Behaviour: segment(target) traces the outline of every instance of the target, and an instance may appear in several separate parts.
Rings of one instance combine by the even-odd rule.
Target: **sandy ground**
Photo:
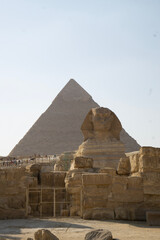
[[[61,240],[83,240],[86,233],[93,229],[97,229],[101,228],[110,230],[112,233],[114,239],[119,240],[160,240],[160,227],[152,227],[148,226],[146,222],[141,222],[119,221],[105,221],[89,220],[85,220],[78,218],[48,218],[46,219],[28,219],[6,220],[0,220],[0,239],[21,239],[25,240],[29,237],[33,237],[35,231],[41,228],[44,228],[49,230],[57,236]]]

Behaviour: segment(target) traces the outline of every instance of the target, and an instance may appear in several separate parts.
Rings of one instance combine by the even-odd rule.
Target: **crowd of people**
[[[11,160],[4,160],[0,161],[0,166],[3,167],[7,167],[20,166],[25,163],[29,163],[29,160],[25,161],[24,161],[21,159],[13,159]]]

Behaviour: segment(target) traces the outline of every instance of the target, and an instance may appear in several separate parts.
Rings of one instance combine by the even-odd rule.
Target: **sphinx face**
[[[99,131],[103,132],[102,131],[106,132],[110,130],[111,128],[111,127],[113,120],[113,115],[112,115],[110,110],[105,108],[96,108],[98,109],[93,109],[92,121],[93,123],[94,131]]]

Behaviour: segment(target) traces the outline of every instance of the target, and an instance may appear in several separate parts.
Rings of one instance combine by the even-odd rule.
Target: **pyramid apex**
[[[66,85],[74,84],[79,85],[76,80],[71,78],[67,83]]]
[[[58,95],[59,98],[61,96],[64,100],[69,101],[80,101],[78,100],[87,101],[91,98],[90,94],[82,87],[73,79],[70,79],[64,87],[60,92]]]
[[[75,80],[71,78],[69,81],[70,82],[77,82]]]

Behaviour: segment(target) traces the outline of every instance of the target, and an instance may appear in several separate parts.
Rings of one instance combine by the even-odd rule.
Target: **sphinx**
[[[120,131],[122,130],[122,126],[117,116],[108,108],[99,107],[97,108],[92,108],[89,112],[85,118],[81,128],[84,138],[84,142],[80,145],[76,154],[77,157],[86,157],[93,158],[93,168],[101,168],[108,167],[117,168],[118,163],[120,158],[125,156],[124,144],[120,140]]]

